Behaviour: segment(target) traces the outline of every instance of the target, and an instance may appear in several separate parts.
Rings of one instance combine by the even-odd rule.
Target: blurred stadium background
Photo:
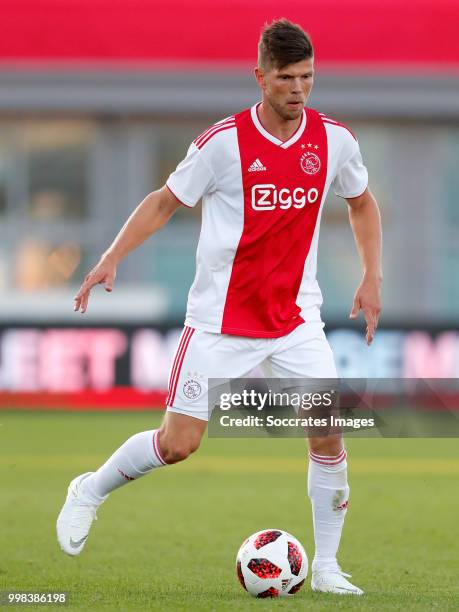
[[[87,315],[73,314],[73,297],[86,271],[94,265],[132,209],[149,192],[161,186],[184,155],[191,140],[212,122],[252,104],[259,96],[252,74],[262,24],[282,15],[300,24],[311,34],[316,50],[317,76],[310,105],[350,125],[357,134],[384,219],[384,313],[376,341],[369,350],[364,346],[362,321],[353,326],[348,319],[353,293],[360,280],[360,268],[349,226],[345,202],[330,195],[323,218],[319,259],[319,280],[324,296],[323,315],[341,374],[350,377],[459,377],[459,204],[459,45],[456,32],[459,15],[458,0],[348,0],[325,0],[313,6],[294,0],[258,2],[194,0],[116,0],[4,0],[1,5],[0,84],[0,407],[148,407],[162,405],[170,365],[184,316],[187,293],[194,274],[194,256],[200,221],[200,210],[179,210],[168,226],[120,265],[114,294],[95,291]]]

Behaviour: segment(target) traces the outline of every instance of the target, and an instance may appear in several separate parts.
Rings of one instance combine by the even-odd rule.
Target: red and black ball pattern
[[[259,534],[255,540],[254,543],[255,548],[258,550],[262,547],[278,539],[282,534],[279,530],[270,530],[269,531],[265,531]]]
[[[302,561],[302,555],[300,550],[297,545],[289,541],[288,544],[288,559],[292,574],[298,576],[301,569]]]
[[[261,578],[265,579],[276,578],[280,575],[282,570],[277,566],[271,562],[267,559],[259,558],[251,559],[247,566],[254,574]]]
[[[298,592],[304,583],[305,581],[305,579],[304,579],[298,583],[291,588],[288,592],[288,593],[292,595]]]
[[[257,598],[279,597],[279,590],[273,587],[270,587],[270,588],[262,592],[257,595]]]
[[[241,562],[239,559],[237,562],[237,572],[238,578],[242,586],[246,591],[247,589],[247,588],[245,584],[244,578],[241,567]]]

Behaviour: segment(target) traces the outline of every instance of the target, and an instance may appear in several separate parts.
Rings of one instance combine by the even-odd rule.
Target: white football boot
[[[338,565],[334,568],[328,568],[313,572],[312,574],[311,585],[313,591],[318,592],[322,592],[338,594],[359,595],[363,595],[364,591],[351,583],[346,579],[351,577],[351,575],[344,573]]]
[[[58,542],[62,550],[67,554],[73,556],[80,554],[86,542],[93,520],[97,519],[96,514],[97,508],[106,500],[96,503],[85,496],[81,490],[81,482],[94,472],[89,472],[78,476],[70,482],[66,499],[57,520],[56,526]]]

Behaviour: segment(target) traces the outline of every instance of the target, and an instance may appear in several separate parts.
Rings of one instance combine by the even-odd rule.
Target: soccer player
[[[343,124],[305,106],[314,81],[313,46],[302,28],[283,19],[265,27],[260,38],[255,76],[262,93],[262,101],[211,126],[191,143],[187,155],[161,189],[148,195],[134,211],[100,261],[86,277],[76,297],[75,311],[86,312],[91,289],[100,282],[111,292],[119,261],[167,223],[179,206],[193,207],[203,198],[202,229],[197,250],[196,276],[189,295],[185,325],[171,369],[166,415],[159,430],[141,432],[128,439],[98,470],[74,478],[57,522],[57,534],[62,551],[75,556],[83,549],[96,511],[112,491],[152,471],[185,460],[199,445],[208,421],[207,391],[209,378],[242,378],[259,364],[271,378],[337,378],[333,355],[325,336],[320,315],[321,293],[315,277],[320,217],[329,187],[347,201],[350,221],[364,273],[355,294],[350,317],[355,318],[362,309],[367,324],[366,341],[372,343],[380,314],[381,254],[381,226],[377,203],[369,190],[367,173],[354,134]],[[315,554],[312,565],[312,587],[315,591],[361,595],[363,591],[349,582],[337,563],[337,552],[348,504],[348,492],[346,452],[341,435],[309,438],[308,493],[312,504],[315,544]]]

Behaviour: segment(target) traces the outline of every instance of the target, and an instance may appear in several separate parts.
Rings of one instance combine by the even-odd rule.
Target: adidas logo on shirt
[[[262,171],[266,171],[266,168],[262,163],[258,157],[250,166],[248,169],[249,172],[255,172]]]

